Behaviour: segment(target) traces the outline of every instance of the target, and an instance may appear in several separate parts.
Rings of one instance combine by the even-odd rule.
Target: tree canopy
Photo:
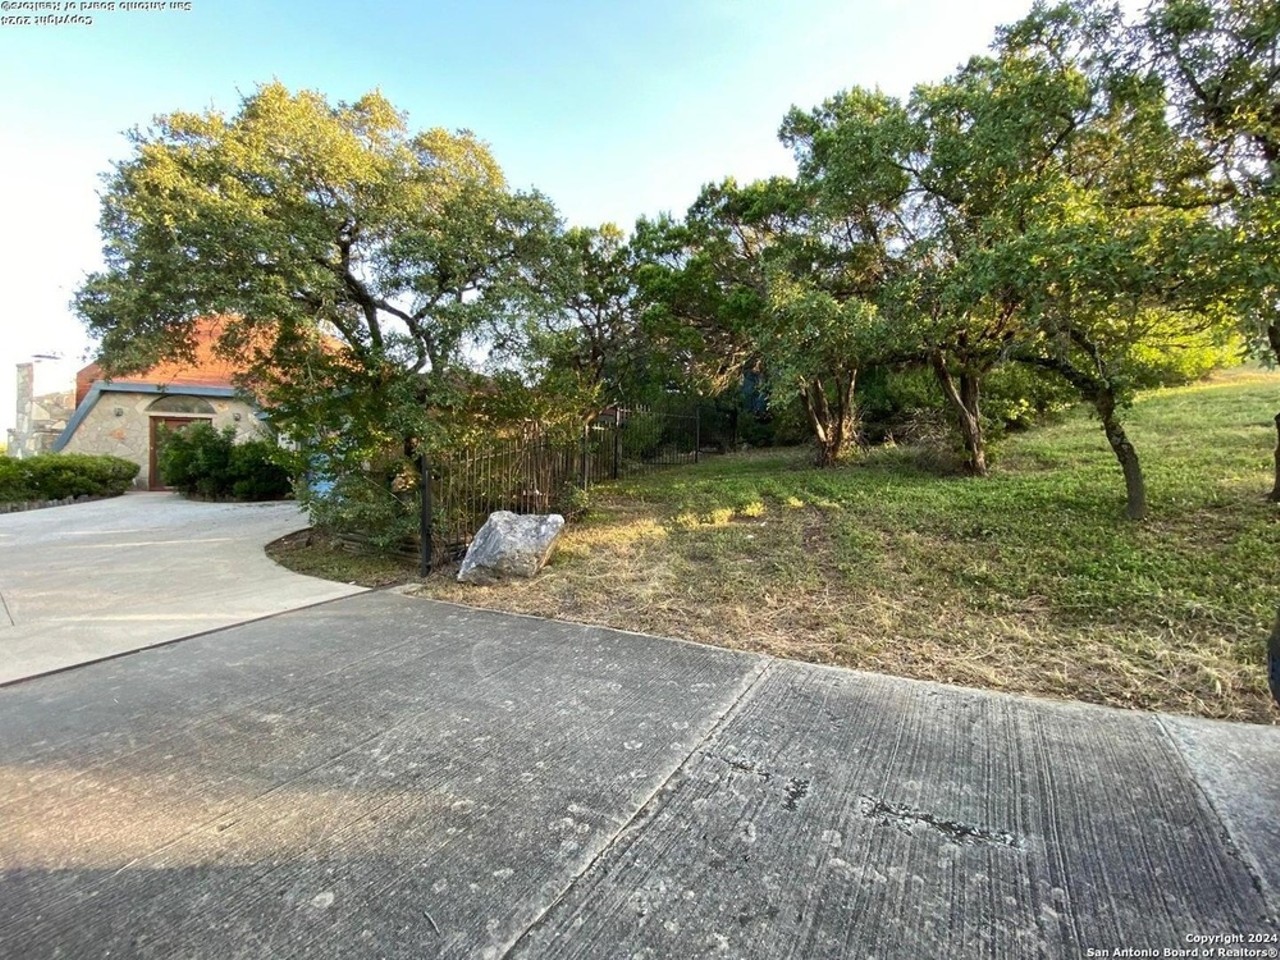
[[[1181,128],[1203,148],[1217,178],[1220,216],[1226,236],[1216,253],[1216,273],[1227,278],[1232,309],[1254,354],[1270,364],[1280,363],[1280,7],[1269,0],[1164,0],[1151,6],[1143,24],[1143,36],[1151,62],[1164,78]],[[1269,497],[1280,502],[1280,416],[1276,416],[1275,480]]]
[[[545,196],[511,189],[487,147],[471,132],[417,131],[377,92],[336,106],[317,93],[267,84],[245,98],[234,115],[174,113],[132,133],[133,151],[106,179],[102,218],[107,269],[86,281],[75,304],[102,343],[107,372],[133,370],[188,350],[199,317],[224,316],[222,344],[286,432],[357,460],[375,448],[409,452],[441,430],[439,412],[502,384],[536,385],[581,419],[606,404],[663,392],[677,380],[721,391],[752,377],[775,406],[801,410],[823,464],[834,464],[862,441],[858,398],[869,373],[918,372],[952,422],[970,474],[987,473],[988,390],[1007,370],[1090,403],[1122,470],[1129,516],[1144,514],[1146,490],[1136,449],[1123,428],[1123,413],[1138,388],[1159,381],[1160,371],[1204,369],[1186,356],[1219,357],[1243,336],[1264,356],[1280,361],[1280,60],[1280,11],[1262,0],[1156,0],[1136,23],[1097,0],[1034,3],[1026,17],[1000,30],[989,50],[901,98],[857,86],[785,116],[778,136],[796,157],[796,175],[741,184],[730,178],[706,185],[683,217],[642,218],[631,236],[614,226],[565,228]],[[505,373],[481,388],[465,372],[486,352]]]
[[[696,325],[727,328],[778,381],[796,384],[826,463],[835,460],[830,438],[846,435],[832,423],[856,423],[851,386],[858,370],[872,364],[917,365],[931,370],[964,444],[969,472],[987,472],[981,395],[988,376],[1002,364],[1019,361],[1062,380],[1093,406],[1126,477],[1129,515],[1145,511],[1145,489],[1136,451],[1121,426],[1121,413],[1152,368],[1152,354],[1216,348],[1231,336],[1230,300],[1261,285],[1226,268],[1249,260],[1217,212],[1222,192],[1213,159],[1171,112],[1166,75],[1116,9],[1088,0],[1036,6],[1024,19],[1000,32],[989,54],[974,57],[941,81],[919,84],[905,101],[863,87],[842,91],[811,110],[792,109],[779,135],[797,156],[797,176],[741,186],[731,182],[706,189],[685,218],[684,284],[667,287],[670,303],[702,306]]]
[[[510,190],[489,149],[470,131],[409,131],[404,117],[378,92],[335,106],[315,91],[292,92],[274,82],[245,97],[235,115],[174,113],[130,134],[134,152],[107,177],[101,222],[107,269],[87,279],[75,304],[101,342],[105,366],[115,374],[188,352],[195,323],[209,313],[226,317],[220,347],[243,367],[245,382],[267,401],[276,424],[299,436],[331,439],[352,447],[423,440],[429,424],[421,414],[427,404],[447,402],[452,370],[462,365],[469,342],[524,294],[529,264],[541,257],[558,226],[554,209],[543,196]]]

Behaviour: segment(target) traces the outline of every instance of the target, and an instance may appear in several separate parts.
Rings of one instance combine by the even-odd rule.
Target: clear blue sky
[[[322,0],[193,0],[191,11],[68,11],[94,17],[93,25],[0,26],[0,207],[5,213],[0,261],[5,301],[0,340],[0,429],[13,425],[13,366],[36,353],[58,351],[78,362],[91,347],[66,303],[84,275],[100,266],[96,221],[99,175],[128,154],[122,131],[175,109],[235,111],[240,95],[273,78],[345,101],[377,87],[419,127],[468,127],[489,142],[513,185],[543,190],[571,223],[616,222],[628,228],[640,214],[683,213],[702,184],[729,175],[745,180],[793,169],[776,129],[790,105],[813,106],[837,90],[860,83],[904,95],[915,82],[939,79],[966,58],[987,48],[997,24],[1018,19],[1031,0],[430,0],[399,3]],[[41,375],[40,390],[57,386]]]

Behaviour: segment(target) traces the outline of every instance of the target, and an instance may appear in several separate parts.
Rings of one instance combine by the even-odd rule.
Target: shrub
[[[1048,375],[1027,365],[1015,363],[1005,363],[993,369],[984,382],[982,411],[990,427],[1021,429],[1029,428],[1048,416],[1064,411],[1078,402],[1079,397],[1070,386],[1055,375]]]
[[[559,513],[569,521],[583,520],[590,512],[592,507],[592,496],[590,491],[572,483],[565,483],[551,502],[549,512]]]
[[[40,454],[23,460],[5,458],[0,461],[0,501],[41,500],[56,500],[82,496],[114,496],[122,494],[129,486],[141,468],[136,463],[113,456],[66,453]]]
[[[623,422],[620,440],[620,451],[624,457],[641,461],[651,460],[659,454],[664,438],[664,421],[662,417],[640,413],[630,417]],[[608,432],[607,436],[612,440],[612,433]]]
[[[213,497],[230,487],[227,477],[231,449],[234,444],[234,430],[216,431],[208,423],[197,423],[179,431],[165,431],[159,438],[160,450],[156,461],[162,482],[187,494],[196,494]]]
[[[1167,337],[1152,343],[1140,344],[1133,352],[1133,382],[1138,389],[1185,385],[1204,378],[1216,370],[1238,364],[1244,352],[1243,342],[1237,337],[1220,342],[1211,330]]]
[[[9,502],[36,499],[38,495],[35,491],[27,461],[5,457],[0,459],[0,501]]]
[[[289,474],[275,459],[275,446],[267,440],[253,440],[233,446],[228,466],[231,485],[231,496],[239,500],[259,500],[278,499],[291,493],[291,484]]]
[[[218,432],[209,423],[198,423],[180,431],[168,433],[163,439],[157,462],[162,481],[188,495],[243,500],[266,500],[283,498],[292,491],[288,471],[277,462],[279,454],[276,447],[267,440],[253,440],[236,444],[234,428],[228,427]]]
[[[327,532],[358,537],[375,550],[389,552],[401,549],[417,535],[419,526],[417,490],[394,482],[384,470],[352,471],[339,477],[322,493],[312,491],[306,494],[306,504],[314,526]]]

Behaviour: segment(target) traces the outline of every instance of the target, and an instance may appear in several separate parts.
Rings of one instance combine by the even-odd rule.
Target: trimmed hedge
[[[274,444],[265,440],[254,440],[236,444],[234,427],[218,431],[207,423],[199,423],[167,435],[163,440],[157,460],[158,469],[163,482],[186,494],[216,499],[257,500],[281,499],[293,492],[289,473],[275,461],[280,452]]]
[[[67,453],[50,453],[23,459],[0,457],[0,502],[60,500],[83,496],[118,496],[130,486],[140,469],[138,464],[114,456]]]

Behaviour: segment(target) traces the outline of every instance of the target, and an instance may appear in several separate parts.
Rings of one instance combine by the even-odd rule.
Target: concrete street
[[[603,629],[543,621],[373,591],[0,688],[0,957],[428,957],[1075,958],[1100,950],[1186,949],[1254,935],[1253,956],[1276,956],[1280,911],[1280,729],[1198,721],[1013,697],[826,668]]]
[[[191,502],[171,493],[133,493],[123,497],[47,509],[0,515],[0,683],[359,592],[358,588],[293,574],[266,558],[263,545],[308,523],[294,502],[248,504]]]

